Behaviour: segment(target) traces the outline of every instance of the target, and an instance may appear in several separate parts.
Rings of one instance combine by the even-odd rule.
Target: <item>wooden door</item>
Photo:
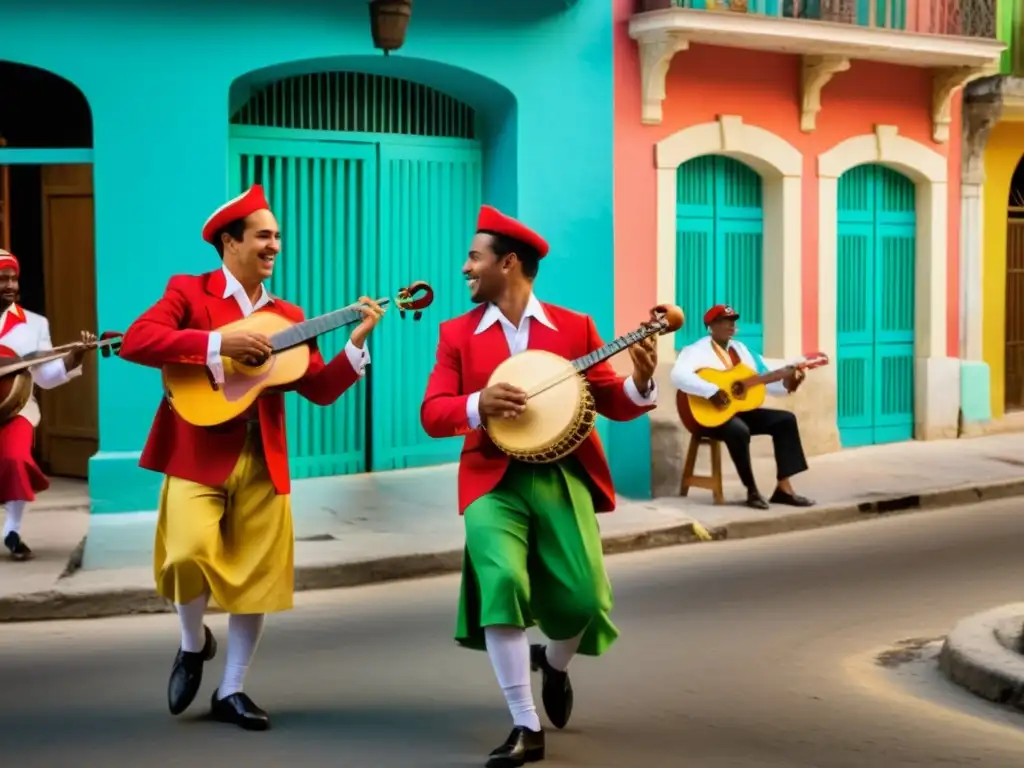
[[[82,330],[96,330],[96,312],[92,167],[88,165],[55,165],[41,167],[45,306],[54,346],[76,340]],[[95,355],[86,355],[82,376],[63,387],[40,393],[42,420],[38,434],[40,457],[52,475],[87,478],[89,458],[98,450],[98,387]]]

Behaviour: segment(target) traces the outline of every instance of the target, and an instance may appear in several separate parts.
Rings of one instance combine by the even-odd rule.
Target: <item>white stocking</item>
[[[6,538],[11,532],[20,532],[21,523],[26,505],[26,501],[10,501],[6,503],[6,515],[3,529],[2,538]]]
[[[204,650],[205,642],[205,633],[203,623],[204,614],[207,607],[209,595],[204,594],[185,604],[175,604],[178,614],[181,627],[181,649],[186,652],[197,653]]]
[[[223,678],[218,690],[218,696],[222,699],[243,691],[245,678],[263,632],[265,614],[233,614],[229,616],[227,655]]]
[[[576,636],[567,640],[555,641],[550,641],[546,648],[546,657],[549,664],[555,669],[562,672],[566,671],[570,662],[576,653],[578,649],[584,633],[582,632]]]
[[[541,727],[533,697],[530,678],[530,648],[526,631],[517,627],[502,626],[498,627],[486,627],[484,631],[487,650],[498,681],[503,691],[515,725],[527,728],[535,732],[541,731]]]

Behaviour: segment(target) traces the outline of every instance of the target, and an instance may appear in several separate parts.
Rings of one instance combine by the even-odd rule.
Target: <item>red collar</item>
[[[2,327],[0,327],[0,337],[5,335],[18,325],[26,322],[26,318],[24,310],[16,304],[12,304],[4,313]]]

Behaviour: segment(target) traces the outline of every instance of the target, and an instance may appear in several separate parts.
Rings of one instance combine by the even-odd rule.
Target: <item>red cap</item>
[[[231,222],[248,216],[257,211],[270,208],[264,193],[262,185],[256,183],[248,191],[224,204],[211,215],[204,225],[202,231],[202,238],[209,243],[214,244],[214,237],[219,230]]]
[[[20,265],[16,257],[6,250],[0,249],[0,269],[12,268],[17,276],[20,274]]]
[[[549,252],[549,245],[541,236],[518,221],[502,213],[491,206],[483,205],[480,210],[477,223],[477,232],[484,230],[501,234],[526,244],[536,249],[540,258],[544,258]]]
[[[709,309],[704,315],[703,320],[705,326],[708,326],[715,321],[719,319],[726,318],[735,320],[739,318],[739,315],[730,305],[718,304]]]

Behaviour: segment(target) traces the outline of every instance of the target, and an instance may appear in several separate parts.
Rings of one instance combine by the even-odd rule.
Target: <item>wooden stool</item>
[[[701,488],[711,490],[713,494],[714,504],[719,505],[724,504],[724,496],[722,484],[721,442],[710,438],[691,435],[684,465],[683,474],[680,490],[680,495],[686,497],[691,487]],[[710,447],[711,467],[711,475],[696,475],[694,471],[700,446],[706,444]]]

